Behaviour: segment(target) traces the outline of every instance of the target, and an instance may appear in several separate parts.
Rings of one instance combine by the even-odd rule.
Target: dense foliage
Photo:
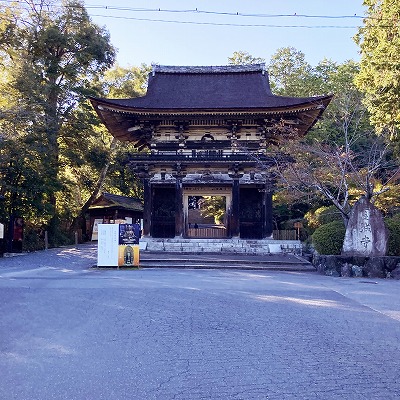
[[[61,238],[62,222],[69,218],[74,211],[69,205],[79,202],[80,193],[73,187],[74,170],[91,161],[94,131],[92,126],[98,123],[83,105],[87,95],[96,93],[93,89],[93,80],[113,65],[115,52],[109,41],[109,35],[105,30],[92,23],[82,3],[77,0],[65,0],[60,7],[57,2],[42,1],[15,2],[0,8],[2,37],[0,59],[0,112],[2,117],[0,126],[3,137],[0,146],[1,158],[0,193],[4,198],[3,217],[17,215],[44,225],[51,232],[50,239],[55,245]]]
[[[360,72],[356,81],[358,86],[365,94],[365,103],[370,113],[372,123],[376,126],[379,132],[388,134],[397,140],[400,127],[400,71],[399,64],[400,42],[400,2],[391,0],[364,0],[364,4],[367,8],[366,12],[367,16],[355,39],[361,50]]]
[[[314,247],[319,254],[336,255],[340,255],[341,253],[344,238],[345,234],[345,227],[342,221],[334,221],[327,224],[323,225],[316,229],[312,236],[312,242]]]
[[[392,218],[385,219],[385,223],[387,227],[389,232],[388,253],[389,256],[400,256],[400,214]]]
[[[88,100],[87,96],[133,97],[144,94],[149,66],[123,68],[118,66],[110,70],[114,62],[115,51],[109,40],[108,32],[91,21],[81,1],[67,0],[60,6],[58,1],[27,1],[0,6],[0,87],[0,219],[7,227],[7,221],[13,216],[23,217],[26,223],[25,236],[32,243],[43,240],[44,229],[49,232],[50,245],[62,244],[68,241],[69,232],[79,227],[86,210],[96,196],[103,190],[140,197],[141,187],[127,166],[129,151],[135,151],[129,146],[120,146],[111,136],[100,122]]]

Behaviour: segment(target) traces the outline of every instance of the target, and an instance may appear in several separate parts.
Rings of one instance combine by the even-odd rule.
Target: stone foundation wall
[[[318,272],[322,274],[331,276],[354,277],[385,278],[389,278],[400,279],[400,257],[381,256],[373,257],[349,256],[319,255],[318,256],[314,256],[313,263]]]

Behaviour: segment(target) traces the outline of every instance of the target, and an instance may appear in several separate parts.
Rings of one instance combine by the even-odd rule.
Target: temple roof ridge
[[[260,63],[258,64],[222,65],[218,66],[176,66],[166,65],[152,64],[153,69],[152,72],[153,76],[157,73],[182,74],[186,73],[195,74],[203,74],[230,73],[240,73],[259,72],[266,73],[265,63]]]

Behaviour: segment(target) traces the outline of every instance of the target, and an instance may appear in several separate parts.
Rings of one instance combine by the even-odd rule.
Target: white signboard
[[[119,248],[119,224],[98,224],[98,249],[97,266],[118,266]]]
[[[1,222],[0,224],[0,239],[3,239],[4,237],[4,226]]]

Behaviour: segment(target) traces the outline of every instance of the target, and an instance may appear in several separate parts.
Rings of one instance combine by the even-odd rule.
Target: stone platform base
[[[142,251],[157,252],[180,253],[209,253],[232,254],[253,254],[257,255],[286,253],[295,254],[301,254],[302,250],[301,242],[296,240],[278,240],[270,239],[256,240],[234,239],[191,239],[179,238],[163,239],[142,237],[140,240],[140,247]]]
[[[314,257],[313,263],[318,272],[322,274],[332,276],[355,277],[384,278],[391,278],[400,279],[400,257],[392,257],[388,256],[380,257],[364,257],[329,255],[321,255]]]

